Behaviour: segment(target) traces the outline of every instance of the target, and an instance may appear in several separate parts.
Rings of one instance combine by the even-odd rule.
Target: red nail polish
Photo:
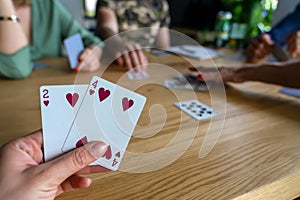
[[[79,71],[79,67],[77,67],[72,70],[76,73]]]
[[[202,74],[198,74],[197,77],[197,79],[203,81],[204,80]]]

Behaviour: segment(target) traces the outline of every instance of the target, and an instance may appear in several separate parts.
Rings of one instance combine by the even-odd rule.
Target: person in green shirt
[[[62,56],[62,41],[67,38],[77,33],[81,34],[85,48],[79,57],[80,62],[76,69],[84,71],[96,71],[100,66],[100,58],[102,54],[102,50],[103,42],[97,37],[82,27],[64,8],[60,3],[55,0],[0,0],[0,76],[13,79],[19,79],[28,77],[32,71],[33,65],[33,60],[39,59],[45,57],[57,57]]]

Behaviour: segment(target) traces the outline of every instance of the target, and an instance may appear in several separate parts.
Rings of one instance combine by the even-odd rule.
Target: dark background
[[[218,11],[223,10],[227,10],[223,3],[219,0],[168,0],[170,8],[171,22],[171,27],[177,27],[190,29],[195,30],[213,30],[216,18]]]

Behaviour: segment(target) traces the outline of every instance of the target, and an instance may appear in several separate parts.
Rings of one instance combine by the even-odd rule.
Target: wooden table
[[[173,105],[178,99],[187,100],[194,97],[207,105],[211,105],[210,93],[205,92],[179,91],[172,91],[162,86],[162,81],[172,76],[167,70],[174,69],[180,71],[186,71],[190,64],[183,59],[172,55],[157,57],[149,55],[150,62],[163,64],[160,69],[148,71],[154,83],[140,81],[128,82],[121,68],[113,65],[103,74],[104,78],[130,88],[138,87],[136,91],[146,96],[148,100],[137,127],[128,147],[128,154],[135,153],[139,156],[139,161],[130,156],[124,158],[121,167],[123,169],[136,163],[138,167],[130,169],[139,173],[131,173],[122,171],[91,175],[94,184],[88,189],[70,192],[59,196],[58,200],[91,199],[208,199],[292,199],[300,195],[300,113],[300,100],[278,93],[279,86],[270,85],[252,82],[238,85],[232,84],[226,87],[226,116],[224,121],[221,117],[215,118],[214,125],[224,126],[216,144],[210,153],[204,158],[199,158],[199,151],[211,122],[207,120],[198,122],[179,111]],[[1,80],[0,89],[1,98],[0,109],[0,145],[12,139],[41,128],[41,122],[39,100],[39,89],[40,85],[61,84],[88,83],[93,74],[81,74],[77,75],[69,71],[65,59],[46,59],[42,62],[50,63],[51,67],[34,71],[27,80]],[[229,58],[236,58],[233,54],[213,60],[217,65],[239,65],[240,63]],[[210,61],[195,61],[195,63],[207,66],[214,64]],[[174,145],[169,150],[161,153],[160,150],[165,148],[170,144]],[[155,156],[149,157],[150,152],[156,152]],[[173,142],[178,136],[180,141]],[[165,164],[174,158],[174,162]],[[221,102],[222,98],[216,100]]]

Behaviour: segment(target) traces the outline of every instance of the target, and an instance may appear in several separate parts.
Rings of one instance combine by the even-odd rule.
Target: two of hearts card
[[[89,85],[52,85],[40,87],[40,99],[42,120],[44,147],[44,153],[45,161],[48,161],[71,150],[79,147],[88,142],[95,141],[104,141],[108,146],[107,150],[103,156],[91,165],[100,165],[114,171],[118,169],[129,142],[140,116],[146,102],[146,97],[122,87],[94,75]]]

